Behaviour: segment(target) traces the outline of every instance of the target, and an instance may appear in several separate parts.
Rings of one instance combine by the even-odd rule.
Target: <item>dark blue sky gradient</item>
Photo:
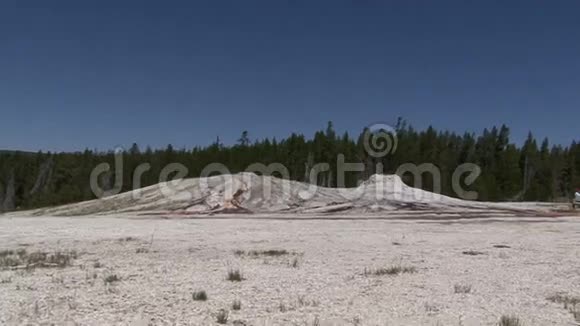
[[[23,1],[0,1],[0,148],[30,150],[81,150],[87,148],[106,149],[135,142],[160,148],[171,142],[178,148],[210,144],[218,135],[227,143],[233,143],[246,128],[252,138],[283,137],[295,131],[310,136],[332,119],[338,132],[359,133],[364,126],[377,122],[395,122],[400,115],[416,127],[480,132],[484,127],[506,123],[512,128],[512,141],[521,142],[529,131],[565,145],[580,137],[580,1],[574,1],[212,1]]]

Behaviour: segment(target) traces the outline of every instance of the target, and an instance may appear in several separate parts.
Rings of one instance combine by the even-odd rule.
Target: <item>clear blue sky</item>
[[[296,131],[310,136],[332,119],[338,132],[357,132],[373,122],[395,122],[400,115],[419,129],[431,125],[440,129],[480,132],[484,127],[504,123],[511,127],[513,140],[520,143],[530,129],[539,137],[548,136],[553,142],[567,144],[580,137],[580,1],[298,1],[294,0],[240,1],[11,1],[0,1],[0,148],[30,150],[78,150],[86,148],[106,149],[133,143],[158,147],[171,143],[178,147],[210,144],[218,135],[227,143],[233,143],[246,128],[252,138],[274,136],[279,138]]]

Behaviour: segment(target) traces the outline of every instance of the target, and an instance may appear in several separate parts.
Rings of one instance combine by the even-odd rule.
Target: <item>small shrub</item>
[[[192,297],[194,301],[206,301],[208,297],[207,298],[207,293],[203,290],[199,291],[197,291],[193,292]]]
[[[223,309],[219,311],[216,316],[216,322],[219,324],[226,324],[228,320],[229,316],[229,312],[224,309]]]
[[[464,294],[470,293],[472,289],[472,286],[470,285],[455,284],[454,287],[454,291],[455,293]]]
[[[498,324],[500,326],[523,326],[523,324],[519,319],[519,318],[515,316],[511,316],[503,315],[503,317],[502,315]]]
[[[511,247],[507,245],[503,245],[499,244],[500,245],[495,245],[492,247],[497,248],[503,249],[507,248],[511,248]]]
[[[241,310],[241,307],[242,305],[240,300],[234,300],[232,304],[232,309],[236,311]]]
[[[243,280],[244,280],[242,274],[239,269],[230,269],[227,274],[227,280],[232,281],[239,282]]]
[[[136,253],[147,253],[150,251],[146,248],[138,248],[137,250],[136,248]]]
[[[96,261],[95,263],[94,261],[93,268],[97,269],[103,267],[102,263],[101,263],[98,261]]]

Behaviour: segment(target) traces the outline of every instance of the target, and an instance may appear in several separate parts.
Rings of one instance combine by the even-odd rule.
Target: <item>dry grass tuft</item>
[[[264,256],[277,257],[285,255],[289,255],[293,253],[283,249],[270,249],[268,250],[250,250],[252,251],[236,250],[235,249],[234,254],[238,256],[244,256],[257,257]]]
[[[312,326],[320,326],[320,321],[317,315],[313,321]]]
[[[240,300],[234,300],[232,304],[232,310],[238,311],[241,310],[242,305]]]
[[[130,236],[126,237],[123,237],[118,239],[119,242],[124,242],[137,241],[138,239],[138,238]]]
[[[202,290],[198,291],[193,292],[192,297],[193,300],[196,301],[206,301],[208,297],[206,291]]]
[[[280,312],[284,313],[288,310],[285,304],[281,302],[279,305],[279,307],[278,307]]]
[[[471,285],[459,284],[455,284],[454,287],[454,291],[455,293],[464,294],[471,293],[472,287]]]
[[[227,280],[237,282],[244,280],[244,279],[240,270],[238,269],[229,269],[227,275]]]
[[[461,252],[465,255],[477,256],[478,255],[485,255],[485,253],[483,252],[471,250],[469,250]]]
[[[290,263],[289,265],[294,268],[298,268],[299,266],[299,260],[298,258],[294,258]]]
[[[216,315],[216,322],[219,324],[226,324],[228,320],[229,316],[229,312],[224,309],[221,309]]]
[[[297,299],[296,305],[299,307],[318,307],[319,305],[319,301],[312,299],[310,300],[306,298],[306,297],[302,295],[303,296],[299,296]]]
[[[115,274],[110,274],[104,278],[104,282],[106,286],[107,285],[115,283],[120,281],[121,280],[119,276]]]
[[[396,275],[408,273],[416,273],[417,271],[416,267],[410,266],[406,266],[396,265],[387,268],[369,269],[365,268],[364,273],[365,276],[373,275],[375,276],[392,275]]]

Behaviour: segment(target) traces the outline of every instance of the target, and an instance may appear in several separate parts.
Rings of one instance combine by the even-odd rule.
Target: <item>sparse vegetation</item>
[[[522,326],[524,325],[517,316],[512,316],[504,315],[502,316],[501,316],[498,326]]]
[[[216,316],[216,322],[219,324],[226,324],[228,320],[229,316],[229,312],[227,310],[223,309],[219,311]]]
[[[194,301],[206,301],[208,297],[206,291],[202,290],[198,291],[193,292],[192,297]]]
[[[28,253],[24,248],[16,251],[8,250],[0,252],[0,268],[10,268],[15,269],[24,268],[28,269],[35,268],[49,268],[54,267],[59,268],[63,268],[71,265],[73,260],[77,258],[77,254],[76,251],[57,252],[50,254],[39,251]]]
[[[136,251],[136,253],[147,253],[150,251],[146,248],[138,248]]]
[[[506,245],[498,244],[500,245],[495,245],[492,247],[497,248],[511,248],[510,246]]]
[[[227,280],[232,281],[240,282],[240,281],[244,280],[244,279],[240,270],[238,269],[229,269],[227,275]]]
[[[234,300],[232,304],[232,310],[239,311],[237,310],[241,310],[241,307],[242,305],[240,300]]]
[[[395,275],[407,273],[416,273],[417,271],[416,267],[411,266],[407,266],[395,265],[397,266],[392,266],[387,268],[369,269],[365,268],[364,273],[365,276],[373,275],[376,276],[391,275]]]
[[[454,292],[458,294],[466,294],[471,293],[472,287],[471,285],[459,284],[455,284],[454,287]]]

